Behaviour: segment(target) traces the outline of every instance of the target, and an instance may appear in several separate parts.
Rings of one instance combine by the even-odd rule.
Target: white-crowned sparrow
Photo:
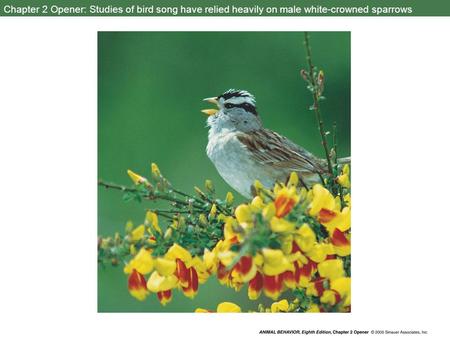
[[[203,100],[217,105],[218,109],[206,109],[201,111],[209,115],[207,122],[209,128],[207,154],[224,180],[233,188],[245,197],[252,197],[251,188],[255,180],[259,180],[264,186],[271,188],[277,182],[285,182],[291,172],[296,172],[300,179],[301,183],[309,187],[313,184],[321,182],[320,175],[327,170],[326,161],[318,158],[288,139],[271,130],[264,128],[256,110],[255,97],[247,91],[231,89],[216,97],[207,98]],[[351,159],[345,158],[339,163],[347,163]]]

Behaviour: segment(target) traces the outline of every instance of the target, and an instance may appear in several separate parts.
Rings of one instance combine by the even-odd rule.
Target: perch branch
[[[328,168],[330,175],[334,176],[332,166],[329,149],[324,129],[324,125],[319,106],[319,102],[320,94],[318,89],[317,82],[314,72],[314,67],[312,62],[312,58],[311,49],[309,41],[309,33],[305,31],[304,36],[304,42],[306,49],[307,54],[306,58],[308,63],[309,71],[309,77],[313,88],[312,91],[314,104],[313,107],[321,136],[322,140],[322,144],[324,149]]]

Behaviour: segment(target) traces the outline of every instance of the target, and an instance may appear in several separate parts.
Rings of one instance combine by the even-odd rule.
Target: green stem
[[[166,214],[164,211],[158,210],[153,210],[153,212],[154,212],[159,216],[163,217],[169,220],[173,220],[173,216],[171,215]]]
[[[178,214],[189,214],[192,212],[185,210],[171,210],[155,209],[150,210],[156,213],[163,212],[161,213]]]
[[[339,170],[338,165],[338,161],[337,142],[337,127],[336,122],[334,122],[333,127],[333,148],[335,153],[334,170],[335,176],[337,177],[339,173],[338,170]],[[338,185],[339,199],[340,197],[341,207],[341,211],[345,206],[345,202],[343,196],[343,191],[342,186],[336,182],[334,183]]]
[[[334,167],[335,173],[337,176],[338,172],[338,163],[337,144],[337,126],[335,121],[333,124],[333,141],[334,157]]]
[[[199,203],[203,203],[203,201],[194,196],[192,196],[176,189],[173,189],[172,187],[172,191],[182,196],[186,197],[190,199],[192,199],[197,202]]]
[[[314,67],[312,62],[312,58],[311,49],[309,41],[309,36],[308,32],[304,32],[304,41],[306,49],[307,54],[306,58],[308,63],[310,80],[313,87],[314,110],[322,140],[322,144],[324,148],[328,168],[330,175],[334,176],[333,173],[332,166],[329,149],[324,129],[324,125],[321,114],[319,106],[319,95],[318,91],[317,84],[314,74]]]
[[[159,199],[169,201],[178,204],[186,206],[192,205],[188,202],[181,200],[180,199],[159,193],[151,191],[150,191],[142,197],[152,199]],[[131,188],[126,186],[119,185],[117,184],[104,182],[100,180],[98,183],[99,186],[102,186],[108,189],[109,188],[119,190],[125,192],[139,192],[139,190],[135,188]],[[197,204],[198,205],[193,205],[194,207],[203,209],[202,208],[202,206]]]
[[[232,215],[232,213],[228,210],[223,208],[217,203],[212,200],[205,194],[199,189],[197,191],[198,193],[201,197],[203,199],[207,202],[211,204],[211,206],[214,204],[216,204],[217,209],[224,214],[228,216]]]
[[[132,188],[125,186],[120,185],[112,183],[103,182],[102,180],[99,180],[98,183],[99,186],[102,186],[106,188],[107,189],[111,188],[112,189],[120,190],[126,192],[135,192],[139,191],[135,188]]]

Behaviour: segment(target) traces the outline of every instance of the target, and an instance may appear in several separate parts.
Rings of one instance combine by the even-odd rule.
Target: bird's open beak
[[[210,116],[211,116],[217,113],[218,111],[218,109],[205,109],[203,110],[200,111]],[[215,104],[218,106],[218,102],[217,97],[211,97],[209,98],[202,99],[204,100],[202,101],[206,101],[210,103]]]

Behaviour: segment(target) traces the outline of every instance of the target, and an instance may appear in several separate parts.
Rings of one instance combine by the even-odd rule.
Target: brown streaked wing
[[[273,131],[266,129],[261,129],[245,133],[239,133],[237,136],[238,140],[251,152],[255,160],[261,163],[272,165],[277,168],[304,173],[307,172],[322,173],[324,169],[322,161],[304,149],[299,147],[295,143]]]

